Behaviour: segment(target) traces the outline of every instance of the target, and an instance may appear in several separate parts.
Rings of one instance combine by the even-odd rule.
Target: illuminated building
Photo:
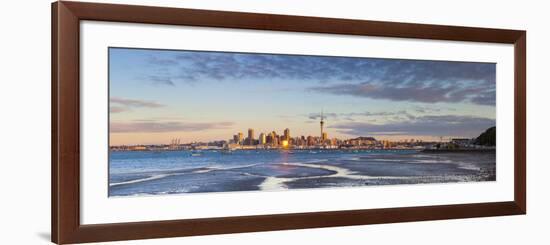
[[[327,141],[328,137],[328,136],[327,132],[323,132],[322,135],[322,140],[323,142]]]
[[[274,146],[277,146],[278,144],[278,138],[275,132],[276,131],[272,131],[270,134],[270,136],[272,140],[271,144]]]
[[[289,141],[287,140],[283,140],[282,139],[281,144],[283,147],[283,148],[287,148],[289,145]]]
[[[261,133],[259,136],[259,144],[261,145],[265,145],[267,143],[266,136],[264,133]]]
[[[289,128],[286,128],[284,131],[284,140],[290,141],[290,132]]]
[[[238,134],[238,141],[235,143],[242,144],[243,142],[243,138],[244,140],[243,134],[244,133],[240,132]]]
[[[130,146],[129,149],[133,151],[143,151],[147,150],[147,147],[146,146],[138,145],[136,146]]]

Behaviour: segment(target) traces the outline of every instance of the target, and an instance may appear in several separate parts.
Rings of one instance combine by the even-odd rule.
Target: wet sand
[[[402,154],[374,153],[370,152],[363,154],[328,154],[324,156],[317,156],[309,161],[303,161],[312,157],[306,155],[293,157],[287,157],[267,163],[262,162],[235,167],[211,166],[186,169],[120,174],[113,178],[109,188],[111,196],[176,194],[181,193],[193,193],[274,190],[335,187],[375,186],[380,185],[414,184],[495,181],[495,154],[490,152],[464,153],[460,152],[430,153],[413,152]]]

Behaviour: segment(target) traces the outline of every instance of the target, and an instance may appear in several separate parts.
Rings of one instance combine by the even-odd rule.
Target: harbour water
[[[386,185],[486,181],[495,181],[495,176],[496,161],[494,152],[455,152],[427,153],[411,150],[295,150],[291,151],[275,150],[240,150],[229,152],[211,150],[199,151],[114,151],[110,152],[109,177],[109,196],[164,195],[168,194],[273,190],[336,187],[348,187]]]

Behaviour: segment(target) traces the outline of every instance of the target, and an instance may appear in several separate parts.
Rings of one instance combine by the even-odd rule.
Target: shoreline
[[[260,151],[273,152],[275,151],[292,153],[297,152],[304,152],[309,151],[318,152],[316,151],[325,152],[360,152],[368,151],[387,152],[397,152],[410,151],[424,153],[488,153],[497,151],[495,148],[473,148],[451,149],[429,149],[407,148],[393,148],[387,149],[365,148],[341,148],[337,149],[331,148],[322,148],[300,149],[265,149],[260,148],[256,149],[234,149],[230,150],[224,149],[189,149],[167,150],[110,150],[110,152],[154,152],[158,153],[163,152],[224,152],[253,151]]]
[[[489,153],[496,152],[496,149],[486,149],[482,148],[478,149],[475,148],[471,149],[426,149],[419,151],[422,153]]]
[[[419,152],[424,149],[412,148],[394,148],[390,149],[368,148],[307,148],[303,149],[297,148],[290,148],[286,149],[282,148],[245,148],[243,149],[192,149],[162,150],[116,150],[110,149],[110,151],[115,152],[179,152],[183,151],[196,152],[203,152],[214,151],[222,152],[245,151],[269,151],[292,152],[319,151],[335,151],[333,152],[342,151],[377,151],[415,151]]]

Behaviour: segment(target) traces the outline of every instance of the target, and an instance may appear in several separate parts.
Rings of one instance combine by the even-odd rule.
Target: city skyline
[[[496,65],[489,63],[456,62],[312,56],[233,53],[221,52],[177,51],[137,49],[109,48],[110,68],[110,145],[164,144],[177,137],[183,143],[232,139],[235,133],[252,128],[257,138],[274,130],[281,131],[290,127],[299,135],[313,135],[322,137],[319,126],[322,113],[323,129],[332,138],[352,138],[362,136],[372,136],[378,139],[406,139],[437,140],[441,137],[474,137],[487,128],[495,125],[495,73]]]
[[[283,148],[295,146],[313,146],[319,148],[330,149],[334,149],[341,145],[351,141],[364,140],[370,141],[373,143],[420,143],[424,145],[431,145],[439,143],[447,143],[457,141],[475,142],[478,137],[465,138],[457,137],[442,137],[425,140],[418,138],[401,138],[397,140],[375,138],[371,136],[360,136],[349,138],[343,138],[329,137],[328,132],[321,132],[321,135],[290,134],[290,128],[285,128],[281,135],[277,130],[273,130],[266,133],[262,132],[255,134],[254,128],[249,128],[246,135],[242,132],[237,132],[227,139],[221,139],[209,141],[200,141],[182,142],[180,138],[171,138],[168,142],[164,142],[155,144],[111,145],[111,147],[122,149],[130,149],[124,147],[139,146],[154,146],[151,149],[159,150],[155,147],[178,146],[184,145],[189,146],[213,146],[230,149],[245,149],[241,146],[272,146],[276,148]],[[260,149],[258,148],[247,148],[250,149]],[[488,130],[496,127],[492,127],[487,129]],[[296,142],[300,140],[304,142]]]

